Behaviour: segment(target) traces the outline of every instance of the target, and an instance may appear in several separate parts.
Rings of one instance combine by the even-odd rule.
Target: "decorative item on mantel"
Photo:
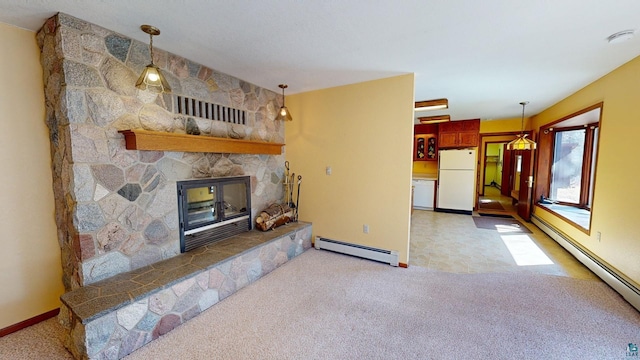
[[[192,117],[188,117],[186,123],[186,133],[190,135],[200,135],[201,133],[196,121]]]
[[[160,35],[160,30],[154,26],[148,25],[141,25],[141,30],[150,35],[150,43],[149,47],[150,51],[151,63],[147,65],[138,79],[135,85],[138,89],[147,90],[158,93],[170,93],[171,89],[166,79],[158,67],[153,63],[153,35]]]

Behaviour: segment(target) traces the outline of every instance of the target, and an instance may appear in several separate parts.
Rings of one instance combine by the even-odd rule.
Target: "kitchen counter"
[[[413,179],[418,180],[437,180],[437,173],[413,173],[412,176]]]

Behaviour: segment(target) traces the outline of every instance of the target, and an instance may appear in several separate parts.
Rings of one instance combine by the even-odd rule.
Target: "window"
[[[596,162],[600,133],[600,128],[603,103],[599,103],[545,125],[540,128],[537,159],[538,168],[536,172],[538,181],[535,185],[534,197],[540,200],[535,204],[540,208],[551,212],[587,234],[591,233],[591,212],[594,206],[593,202],[596,177]]]
[[[590,208],[593,191],[594,176],[595,162],[598,128],[597,124],[591,124],[586,127],[561,129],[557,127],[554,131],[553,156],[552,162],[549,198],[555,201],[584,208]]]
[[[596,163],[599,134],[603,103],[599,103],[547,124],[541,127],[537,153],[537,181],[535,185],[534,198],[539,199],[537,206],[553,213],[587,234],[590,234],[591,216],[591,211],[593,204],[596,173]]]

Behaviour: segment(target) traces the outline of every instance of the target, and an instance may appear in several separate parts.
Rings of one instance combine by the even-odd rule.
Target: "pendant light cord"
[[[150,38],[150,43],[149,47],[150,49],[151,65],[154,65],[153,47],[153,35],[151,34],[149,34]]]
[[[525,105],[526,105],[523,101],[522,105],[523,109],[522,109],[521,126],[521,136],[525,135],[524,134],[524,121]]]
[[[526,101],[524,101],[520,103],[522,105],[522,109],[521,126],[521,133],[520,137],[523,137],[524,135],[524,124],[525,106],[530,102]]]

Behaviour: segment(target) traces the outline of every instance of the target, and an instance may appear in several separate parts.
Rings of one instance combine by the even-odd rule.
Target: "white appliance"
[[[476,149],[466,149],[464,150],[440,150],[438,164],[438,186],[436,206],[437,211],[451,212],[467,214],[471,214],[473,210],[476,172]]]
[[[414,187],[413,204],[413,208],[417,209],[426,210],[433,210],[435,203],[435,180],[417,179],[413,179],[412,183]]]

